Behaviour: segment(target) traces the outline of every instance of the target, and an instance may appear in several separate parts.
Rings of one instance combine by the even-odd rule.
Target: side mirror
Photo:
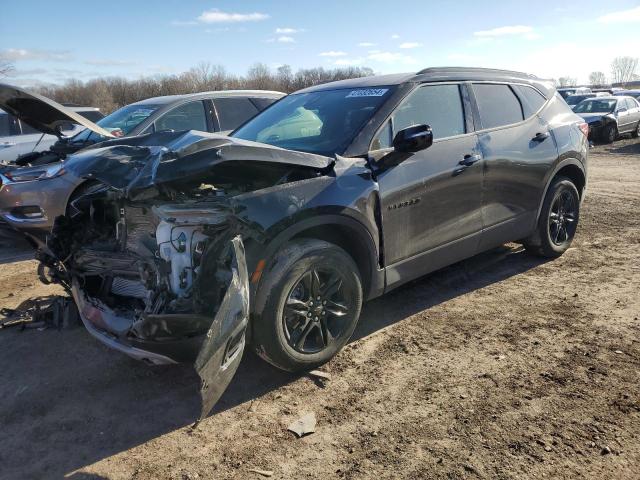
[[[432,145],[433,141],[433,134],[430,126],[424,124],[420,125],[415,125],[398,131],[394,138],[393,143],[394,151],[399,152],[408,153],[420,151],[425,149]]]
[[[618,113],[622,113],[627,111],[627,108],[623,107],[622,107],[618,109]]]

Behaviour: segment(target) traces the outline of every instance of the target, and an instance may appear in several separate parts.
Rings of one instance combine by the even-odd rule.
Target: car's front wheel
[[[613,143],[616,139],[618,135],[618,132],[616,126],[612,124],[608,124],[605,128],[603,132],[603,140],[607,143]]]
[[[256,296],[253,318],[253,333],[252,342],[255,350],[260,356],[279,368],[290,371],[301,371],[314,368],[330,360],[347,342],[353,333],[359,317],[363,300],[362,284],[356,264],[344,250],[330,243],[314,239],[297,239],[286,244],[278,253],[263,274]]]
[[[579,219],[580,207],[580,198],[577,188],[569,178],[563,177],[557,177],[550,186],[545,197],[536,230],[533,235],[523,242],[526,249],[531,253],[541,256],[554,258],[563,254],[570,246],[576,231]]]

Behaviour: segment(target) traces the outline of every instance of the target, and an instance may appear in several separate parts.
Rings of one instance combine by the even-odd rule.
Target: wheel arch
[[[286,242],[300,238],[312,238],[325,241],[336,245],[344,250],[354,261],[358,267],[363,286],[364,299],[368,298],[379,290],[383,289],[383,282],[380,278],[378,247],[371,232],[358,220],[342,215],[322,215],[300,221],[281,232],[270,241],[267,248],[262,256],[268,265],[275,255]]]
[[[584,198],[587,184],[587,179],[585,167],[579,160],[572,158],[567,158],[558,163],[550,175],[544,189],[543,194],[540,200],[536,218],[536,222],[538,221],[548,190],[551,185],[556,178],[562,176],[569,178],[573,182],[577,189],[581,200]]]

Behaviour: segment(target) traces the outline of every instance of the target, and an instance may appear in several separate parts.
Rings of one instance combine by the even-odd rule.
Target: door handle
[[[463,157],[463,158],[464,159],[459,162],[459,166],[460,165],[467,167],[472,165],[483,158],[480,154],[468,154]]]
[[[550,136],[549,132],[539,132],[541,133],[537,133],[532,139],[532,141],[538,142],[542,142],[543,141]]]

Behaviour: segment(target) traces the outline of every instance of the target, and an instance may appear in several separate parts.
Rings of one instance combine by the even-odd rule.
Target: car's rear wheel
[[[257,293],[253,315],[253,332],[252,343],[257,353],[275,366],[288,371],[301,371],[314,368],[328,361],[347,343],[355,328],[360,314],[363,298],[361,279],[356,264],[346,252],[337,246],[324,241],[312,239],[298,239],[287,243],[275,257],[269,268],[264,273]]]
[[[603,132],[603,140],[607,143],[613,143],[616,139],[618,135],[617,127],[612,124],[608,124],[605,128]]]
[[[580,198],[577,188],[569,178],[563,177],[557,177],[550,186],[545,197],[535,233],[523,242],[527,251],[540,256],[554,258],[563,254],[570,246],[576,231],[579,219],[580,207]]]
[[[636,127],[632,133],[632,137],[636,138],[640,137],[640,120],[636,126]]]

